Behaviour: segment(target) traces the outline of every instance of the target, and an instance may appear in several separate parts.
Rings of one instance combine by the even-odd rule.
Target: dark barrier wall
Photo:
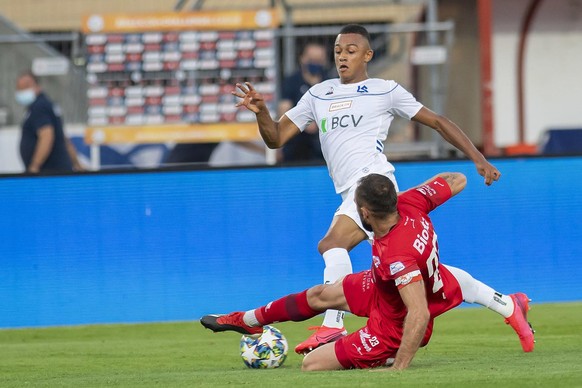
[[[0,327],[10,327],[198,319],[202,314],[252,308],[286,293],[299,291],[322,280],[323,264],[316,247],[340,202],[323,167],[171,172],[23,178],[0,178]],[[470,162],[397,163],[399,187],[404,190],[442,171],[462,171],[470,179],[466,190],[433,213],[441,248],[441,261],[463,268],[502,292],[526,291],[536,302],[582,300],[582,287],[578,281],[582,266],[582,158],[495,160],[504,177],[492,187],[486,187]],[[352,254],[355,271],[370,266],[370,245],[363,242]]]

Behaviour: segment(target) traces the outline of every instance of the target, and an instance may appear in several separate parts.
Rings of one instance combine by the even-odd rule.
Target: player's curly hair
[[[365,27],[361,25],[357,24],[349,24],[345,26],[340,30],[339,34],[357,34],[362,36],[367,39],[368,42],[371,42],[371,38],[369,33]]]
[[[393,182],[386,176],[378,174],[369,174],[359,180],[355,195],[355,199],[358,206],[364,206],[377,217],[384,217],[395,212],[397,203],[397,193]]]

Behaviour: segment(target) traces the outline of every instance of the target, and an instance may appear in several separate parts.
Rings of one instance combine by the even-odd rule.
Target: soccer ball
[[[244,363],[247,367],[255,369],[272,368],[276,368],[282,365],[286,358],[288,350],[288,343],[286,339],[280,331],[274,327],[270,326],[264,326],[262,334],[257,337],[253,337],[243,335],[240,342],[240,353]]]

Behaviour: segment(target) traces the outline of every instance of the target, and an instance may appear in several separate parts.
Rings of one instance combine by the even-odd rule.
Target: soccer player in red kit
[[[370,174],[360,179],[355,195],[357,209],[364,228],[374,232],[372,266],[370,270],[348,275],[334,284],[317,285],[301,293],[289,295],[254,310],[223,315],[206,315],[201,320],[202,325],[216,332],[230,330],[245,334],[261,333],[261,326],[275,322],[306,320],[331,307],[369,318],[365,327],[332,343],[319,346],[303,359],[303,370],[328,370],[385,366],[391,365],[393,369],[404,369],[408,367],[419,347],[427,344],[431,337],[434,318],[458,305],[464,300],[470,302],[476,301],[472,294],[477,293],[481,283],[462,270],[439,263],[437,236],[428,213],[465,188],[466,178],[461,173],[442,173],[419,186],[398,195],[391,180],[382,174]],[[522,292],[506,296],[514,303],[510,312],[500,312],[518,335],[524,351],[532,351],[534,346],[533,330],[527,321],[528,299]]]

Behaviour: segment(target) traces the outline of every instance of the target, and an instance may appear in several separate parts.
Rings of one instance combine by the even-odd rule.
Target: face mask
[[[324,74],[325,70],[324,66],[320,64],[314,63],[307,63],[306,66],[306,70],[312,75],[317,76],[321,76]]]
[[[28,89],[27,89],[16,91],[15,96],[17,103],[23,106],[28,106],[32,104],[36,99],[36,94],[34,89],[30,88]]]

